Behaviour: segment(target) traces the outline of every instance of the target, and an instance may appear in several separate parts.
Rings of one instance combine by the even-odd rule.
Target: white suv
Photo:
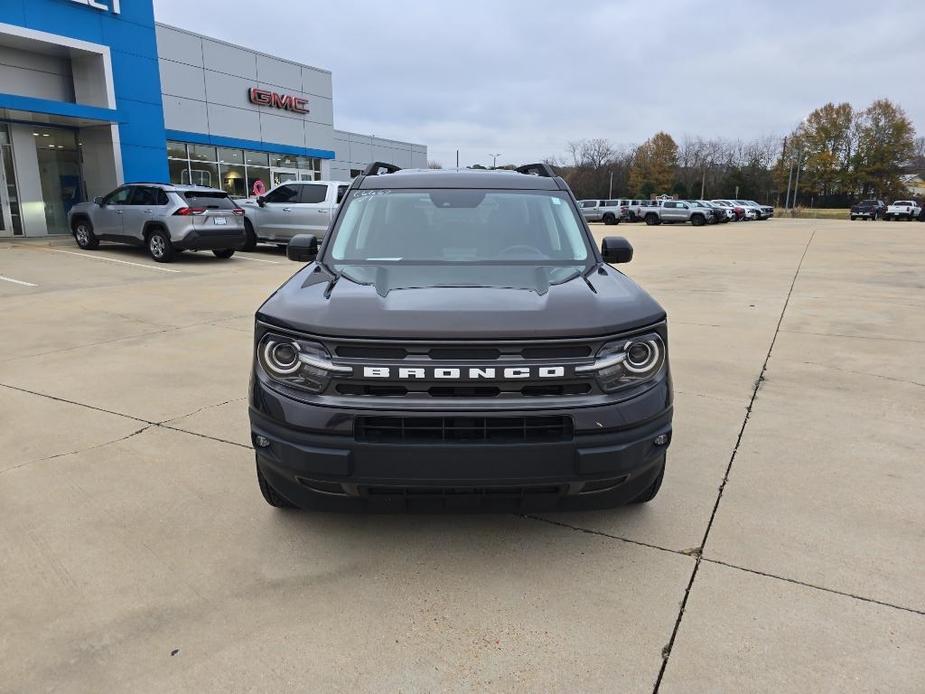
[[[337,181],[288,181],[277,186],[265,194],[254,199],[237,201],[245,211],[245,230],[248,237],[243,250],[252,250],[259,241],[286,245],[292,237],[298,234],[312,234],[320,240],[326,233],[334,212],[349,186],[349,182]]]

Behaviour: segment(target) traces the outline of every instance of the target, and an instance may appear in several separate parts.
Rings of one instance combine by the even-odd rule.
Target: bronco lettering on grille
[[[471,367],[467,368],[457,367],[397,367],[373,367],[365,366],[362,374],[366,378],[440,380],[444,379],[453,380],[482,380],[542,378],[561,378],[566,376],[565,367],[561,366],[526,367],[506,367],[502,368],[488,367]]]

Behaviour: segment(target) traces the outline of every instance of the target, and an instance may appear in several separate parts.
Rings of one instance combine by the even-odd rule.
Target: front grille
[[[356,396],[384,396],[401,397],[411,395],[423,395],[433,398],[497,398],[503,395],[518,395],[524,397],[541,397],[578,395],[591,393],[590,383],[556,383],[518,386],[505,383],[504,388],[497,386],[454,385],[426,386],[415,385],[409,386],[348,383],[339,383],[335,389],[338,394]]]
[[[509,443],[566,441],[573,437],[573,423],[570,417],[564,416],[480,417],[464,416],[420,417],[381,416],[360,416],[355,419],[355,436],[358,441],[382,443],[406,442],[411,443],[454,442],[476,442]]]
[[[578,365],[587,364],[605,342],[605,338],[544,340],[483,340],[461,341],[370,340],[345,338],[322,338],[326,347],[338,363],[355,367],[352,375],[334,378],[328,392],[343,396],[408,398],[421,400],[486,399],[510,400],[578,396],[600,391],[592,375],[576,374],[571,370]],[[434,370],[439,368],[458,369],[467,374],[469,370],[493,370],[498,376],[461,377],[457,379],[436,377]],[[544,367],[562,367],[569,372],[561,377],[539,377],[537,370]],[[507,368],[532,368],[530,378],[501,376]],[[401,377],[396,376],[401,368],[426,369],[426,376]],[[364,376],[364,367],[378,367],[391,370],[385,377]]]

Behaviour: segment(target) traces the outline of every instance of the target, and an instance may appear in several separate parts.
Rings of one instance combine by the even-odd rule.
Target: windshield
[[[324,258],[332,270],[356,282],[375,285],[382,295],[394,289],[418,287],[499,287],[528,289],[543,293],[549,286],[576,278],[594,262],[594,256],[567,194],[559,191],[527,191],[455,189],[424,190],[361,190],[350,193]]]

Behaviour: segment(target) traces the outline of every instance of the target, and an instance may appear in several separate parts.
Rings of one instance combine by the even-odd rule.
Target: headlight
[[[316,342],[268,333],[261,338],[257,348],[257,358],[260,365],[268,376],[272,379],[290,386],[315,393],[325,390],[333,373],[351,373],[353,368],[334,364],[325,348]]]
[[[605,344],[599,352],[595,362],[589,365],[578,367],[575,372],[594,373],[602,390],[612,392],[636,385],[654,378],[660,374],[665,364],[665,346],[660,336],[656,332]]]

